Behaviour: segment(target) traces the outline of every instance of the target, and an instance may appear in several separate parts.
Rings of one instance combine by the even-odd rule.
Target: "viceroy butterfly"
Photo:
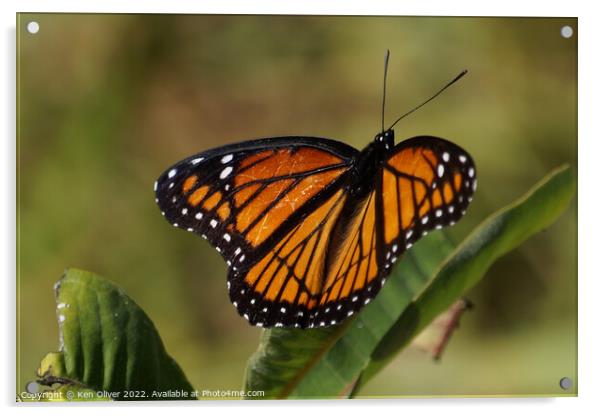
[[[471,156],[460,147],[444,139],[430,136],[413,137],[395,145],[393,127],[399,120],[428,102],[464,75],[464,71],[428,100],[402,116],[388,129],[384,128],[384,92],[383,94],[383,130],[361,151],[332,139],[301,136],[266,138],[220,147],[188,157],[166,170],[155,183],[156,200],[162,213],[171,224],[207,239],[224,258],[228,266],[227,284],[231,301],[241,315],[254,326],[312,328],[339,324],[371,301],[383,286],[397,259],[428,231],[454,224],[463,216],[476,188],[476,170]],[[385,61],[385,86],[388,55]]]

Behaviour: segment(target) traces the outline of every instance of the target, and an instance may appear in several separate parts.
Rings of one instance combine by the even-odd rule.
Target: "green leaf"
[[[404,256],[379,294],[356,318],[339,327],[313,330],[283,329],[265,330],[258,349],[249,362],[245,379],[246,390],[264,390],[266,398],[286,397],[305,398],[347,396],[353,388],[359,375],[368,367],[359,385],[364,383],[393,356],[398,344],[388,350],[383,338],[393,343],[397,336],[405,336],[404,346],[436,316],[445,310],[464,292],[478,281],[493,261],[518,245],[528,237],[552,223],[565,208],[574,191],[574,179],[571,169],[566,167],[554,172],[525,197],[484,223],[465,241],[445,264],[445,270],[454,264],[444,278],[437,272],[454,248],[443,232],[435,232],[419,242]],[[411,317],[416,313],[416,303],[411,301],[423,290],[428,299],[418,303],[421,307],[426,307],[420,320]],[[401,318],[408,319],[408,324],[398,324]],[[436,282],[429,283],[436,273]]]
[[[38,371],[39,383],[45,384],[76,385],[96,391],[106,392],[114,400],[157,399],[193,399],[193,388],[178,365],[167,353],[155,327],[143,310],[116,285],[92,273],[70,268],[55,286],[57,316],[59,323],[60,349],[59,353],[49,353],[42,361]]]
[[[434,279],[415,301],[409,305],[372,353],[369,364],[362,374],[357,386],[355,392],[377,373],[435,318],[447,309],[460,297],[481,280],[493,262],[518,246],[535,233],[539,232],[551,225],[566,208],[573,196],[575,188],[574,170],[566,166],[553,171],[522,198],[491,216],[482,223],[458,246],[454,252],[444,263]]]

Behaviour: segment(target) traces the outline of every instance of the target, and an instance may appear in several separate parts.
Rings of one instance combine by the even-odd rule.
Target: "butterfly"
[[[419,136],[407,139],[395,145],[393,125],[385,130],[383,114],[383,130],[361,151],[341,142],[325,138],[295,136],[258,139],[220,147],[193,155],[168,168],[154,184],[156,200],[163,215],[174,226],[196,234],[209,241],[224,258],[228,266],[227,285],[230,299],[240,315],[254,326],[310,328],[337,325],[356,313],[376,296],[390,274],[395,263],[411,246],[430,231],[454,224],[463,216],[476,188],[476,171],[471,155],[448,140],[431,136]],[[463,72],[431,98],[405,115],[425,104],[462,76]]]

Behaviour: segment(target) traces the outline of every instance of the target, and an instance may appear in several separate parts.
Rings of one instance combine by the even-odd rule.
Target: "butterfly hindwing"
[[[240,314],[252,324],[265,327],[312,327],[319,304],[319,297],[323,287],[323,279],[329,246],[333,231],[347,197],[343,189],[339,189],[336,193],[330,195],[311,212],[304,220],[300,222],[261,258],[254,262],[253,266],[242,272],[230,268],[228,276],[228,285],[230,298]]]

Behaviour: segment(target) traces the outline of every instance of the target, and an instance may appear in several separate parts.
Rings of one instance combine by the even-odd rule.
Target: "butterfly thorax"
[[[362,199],[370,193],[374,188],[378,170],[386,159],[388,153],[394,146],[394,133],[392,129],[376,135],[374,141],[370,143],[357,155],[354,169],[353,182],[351,185],[351,195],[358,199]]]

